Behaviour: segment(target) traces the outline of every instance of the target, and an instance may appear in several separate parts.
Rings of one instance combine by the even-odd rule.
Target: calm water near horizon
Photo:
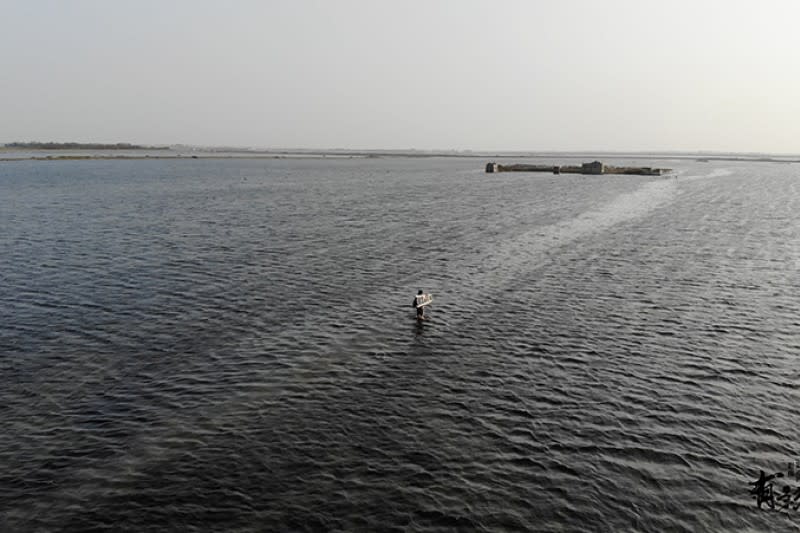
[[[642,165],[674,168],[675,177],[484,174],[484,160],[472,158],[377,158],[373,159],[26,161],[0,163],[0,531],[792,531],[800,527],[800,510],[760,511],[747,490],[760,471],[785,471],[788,461],[800,460],[800,295],[800,164],[641,160]],[[419,288],[436,296],[426,321],[418,324],[409,303]]]

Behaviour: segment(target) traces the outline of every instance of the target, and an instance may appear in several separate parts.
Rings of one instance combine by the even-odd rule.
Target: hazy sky
[[[225,0],[0,0],[0,142],[31,140],[202,144],[264,147],[516,150],[711,150],[800,153],[800,1],[794,0],[565,0],[539,1]]]

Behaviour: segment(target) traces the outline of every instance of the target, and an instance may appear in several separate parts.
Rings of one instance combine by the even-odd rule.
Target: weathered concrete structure
[[[590,163],[583,163],[581,167],[583,174],[587,174],[600,175],[604,174],[605,167],[603,163],[599,161],[594,161]]]

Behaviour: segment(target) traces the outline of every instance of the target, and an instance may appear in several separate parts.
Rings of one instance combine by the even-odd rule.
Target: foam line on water
[[[534,228],[514,239],[500,243],[492,249],[487,250],[487,258],[478,268],[474,269],[474,275],[467,279],[458,280],[458,287],[469,288],[472,293],[497,290],[522,272],[528,272],[543,265],[549,258],[549,254],[554,250],[574,242],[591,234],[603,232],[616,225],[645,215],[653,210],[669,203],[675,195],[676,187],[674,180],[662,180],[647,183],[634,192],[622,194],[601,208],[588,211],[574,218],[546,226]]]
[[[470,308],[466,304],[486,293],[500,290],[519,275],[539,268],[551,260],[553,252],[578,240],[597,233],[605,232],[618,225],[645,216],[655,210],[668,205],[675,200],[681,181],[710,179],[732,175],[732,170],[715,167],[710,173],[680,177],[669,177],[645,183],[635,191],[621,194],[603,206],[583,213],[571,219],[544,226],[534,228],[511,240],[504,241],[486,250],[480,263],[466,269],[470,273],[468,277],[431,279],[425,284],[444,294],[457,294],[457,298],[452,298],[459,308]]]
[[[449,301],[459,309],[470,308],[469,302],[478,300],[483,293],[497,291],[521,274],[539,268],[551,260],[552,253],[562,247],[593,234],[607,231],[615,226],[641,217],[674,201],[680,182],[716,178],[731,175],[732,171],[722,168],[714,168],[709,173],[696,175],[667,177],[644,183],[635,191],[621,194],[603,206],[583,213],[573,218],[545,226],[534,227],[513,239],[499,242],[483,250],[472,265],[459,264],[455,269],[468,274],[453,277],[447,270],[438,276],[430,275],[419,277],[408,276],[398,281],[399,290],[404,294],[413,294],[419,286],[424,286],[435,294],[440,293],[437,306]],[[389,294],[375,294],[368,297],[368,301],[383,302],[391,298]]]
[[[707,174],[693,175],[683,177],[680,172],[676,174],[680,181],[692,181],[709,179],[713,178],[724,177],[732,175],[733,171],[731,169],[721,168],[714,168],[711,172]]]

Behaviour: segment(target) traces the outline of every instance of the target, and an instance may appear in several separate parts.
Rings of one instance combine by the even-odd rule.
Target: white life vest
[[[427,295],[423,294],[421,295],[416,295],[415,298],[415,302],[417,306],[419,306],[424,303],[427,298]]]

